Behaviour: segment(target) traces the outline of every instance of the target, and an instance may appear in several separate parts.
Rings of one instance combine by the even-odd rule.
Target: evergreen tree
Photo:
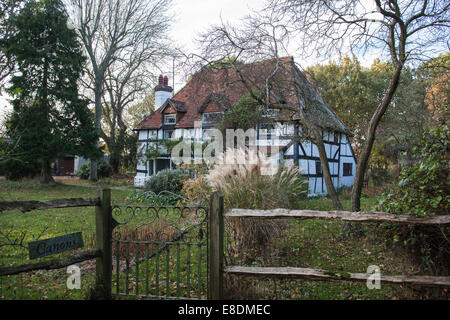
[[[61,0],[43,0],[28,2],[18,15],[12,18],[15,31],[11,37],[3,41],[2,50],[9,56],[14,57],[16,72],[11,79],[8,92],[13,95],[13,111],[8,121],[8,131],[17,158],[25,163],[32,161],[39,164],[42,182],[47,183],[53,180],[51,176],[51,164],[58,156],[77,155],[88,157],[98,157],[99,153],[95,146],[96,135],[93,124],[92,114],[87,107],[87,102],[79,97],[77,83],[81,75],[85,58],[75,32],[67,27],[67,15]]]

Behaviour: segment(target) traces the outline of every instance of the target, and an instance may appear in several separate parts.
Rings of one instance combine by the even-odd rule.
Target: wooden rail
[[[293,210],[284,209],[264,210],[232,209],[223,216],[230,218],[247,218],[270,219],[284,219],[288,218],[303,219],[328,220],[337,220],[355,222],[373,222],[384,223],[407,224],[434,225],[450,225],[450,215],[426,217],[416,217],[404,215],[399,215],[380,212],[358,212],[336,211]]]
[[[96,249],[83,251],[69,257],[10,267],[0,267],[0,276],[11,275],[43,269],[46,270],[63,268],[80,262],[96,258],[96,291],[99,298],[106,299],[111,299],[112,265],[112,246],[111,241],[112,227],[111,191],[108,187],[99,190],[97,198],[78,198],[62,199],[39,201],[0,201],[0,212],[8,210],[19,210],[23,212],[38,210],[78,207],[88,207],[92,206],[96,207]]]
[[[100,256],[101,252],[100,250],[87,250],[75,254],[71,256],[66,258],[49,260],[36,263],[26,264],[18,266],[8,267],[4,267],[0,268],[0,276],[13,275],[25,272],[40,270],[45,270],[58,269],[62,268],[78,263],[96,258]]]
[[[8,202],[2,201],[0,203],[0,212],[8,210],[19,210],[22,212],[28,212],[34,210],[40,210],[60,208],[77,207],[81,207],[96,206],[100,205],[100,198],[72,198],[68,199],[62,199],[39,201],[12,201]]]
[[[309,280],[334,281],[341,281],[362,282],[367,283],[368,278],[372,275],[365,273],[358,273],[336,272],[329,271],[318,269],[304,268],[278,267],[255,267],[229,266],[224,269],[224,272],[229,274],[242,275],[254,277],[290,278],[296,278]],[[417,285],[435,287],[450,287],[450,277],[428,276],[389,275],[381,275],[380,276],[381,283],[398,285],[402,284]]]
[[[219,256],[224,255],[223,248],[220,244],[224,240],[220,230],[223,226],[223,218],[284,219],[298,219],[331,220],[366,223],[380,223],[445,226],[450,225],[450,216],[415,217],[406,215],[399,215],[380,212],[373,212],[369,211],[361,212],[333,211],[295,210],[282,209],[266,210],[232,209],[223,214],[223,208],[219,206],[211,206],[210,219],[216,223],[210,225],[211,234],[219,234],[219,237],[210,237],[210,250],[220,250]],[[214,278],[217,284],[210,288],[215,291],[209,295],[221,300],[223,289],[221,280],[224,274],[230,274],[253,277],[274,278],[294,278],[324,281],[337,281],[366,282],[373,275],[365,273],[350,273],[342,271],[337,272],[318,269],[282,267],[257,267],[235,266],[223,267],[222,262],[216,257],[212,264],[215,268],[209,270],[215,270]],[[444,277],[416,275],[412,276],[406,275],[380,275],[380,282],[388,284],[404,284],[437,287],[450,287],[450,277]]]

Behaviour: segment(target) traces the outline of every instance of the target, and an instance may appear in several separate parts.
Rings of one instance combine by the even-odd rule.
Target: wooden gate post
[[[210,204],[209,220],[210,236],[209,242],[210,248],[208,265],[209,263],[209,284],[208,299],[213,300],[223,300],[223,265],[224,245],[223,246],[224,239],[224,226],[223,203],[223,196],[218,192],[214,192],[211,197]]]
[[[111,189],[107,188],[102,188],[99,192],[100,204],[96,206],[96,246],[98,250],[101,250],[101,255],[96,260],[96,292],[94,298],[103,299],[111,299],[112,266],[112,220],[111,197]]]

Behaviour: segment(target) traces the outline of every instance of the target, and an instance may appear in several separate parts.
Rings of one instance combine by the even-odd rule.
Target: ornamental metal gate
[[[112,290],[112,294],[117,297],[137,297],[157,299],[206,299],[209,285],[208,276],[208,209],[204,207],[163,207],[124,205],[112,205]]]

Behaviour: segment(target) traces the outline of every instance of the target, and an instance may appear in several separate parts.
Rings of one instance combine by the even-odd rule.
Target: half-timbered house
[[[174,95],[166,77],[160,76],[159,83],[155,89],[155,111],[144,119],[134,130],[138,132],[140,145],[135,186],[143,186],[147,180],[161,170],[175,167],[169,154],[148,159],[144,155],[146,149],[161,140],[182,138],[202,142],[206,138],[208,128],[214,127],[221,115],[243,96],[247,94],[250,84],[253,90],[265,90],[269,81],[271,90],[270,99],[278,105],[292,106],[291,108],[266,110],[267,123],[262,122],[255,129],[255,139],[259,145],[266,145],[275,159],[284,165],[297,165],[309,182],[309,196],[327,194],[324,180],[317,146],[305,139],[300,139],[293,143],[292,136],[303,136],[302,119],[295,108],[302,108],[304,121],[311,121],[321,129],[329,163],[333,183],[336,188],[352,186],[356,168],[355,158],[349,138],[350,132],[320,97],[308,79],[295,64],[292,56],[287,58],[266,60],[259,62],[240,66],[238,72],[233,68],[226,68],[218,70],[205,69],[195,74],[181,90]]]

